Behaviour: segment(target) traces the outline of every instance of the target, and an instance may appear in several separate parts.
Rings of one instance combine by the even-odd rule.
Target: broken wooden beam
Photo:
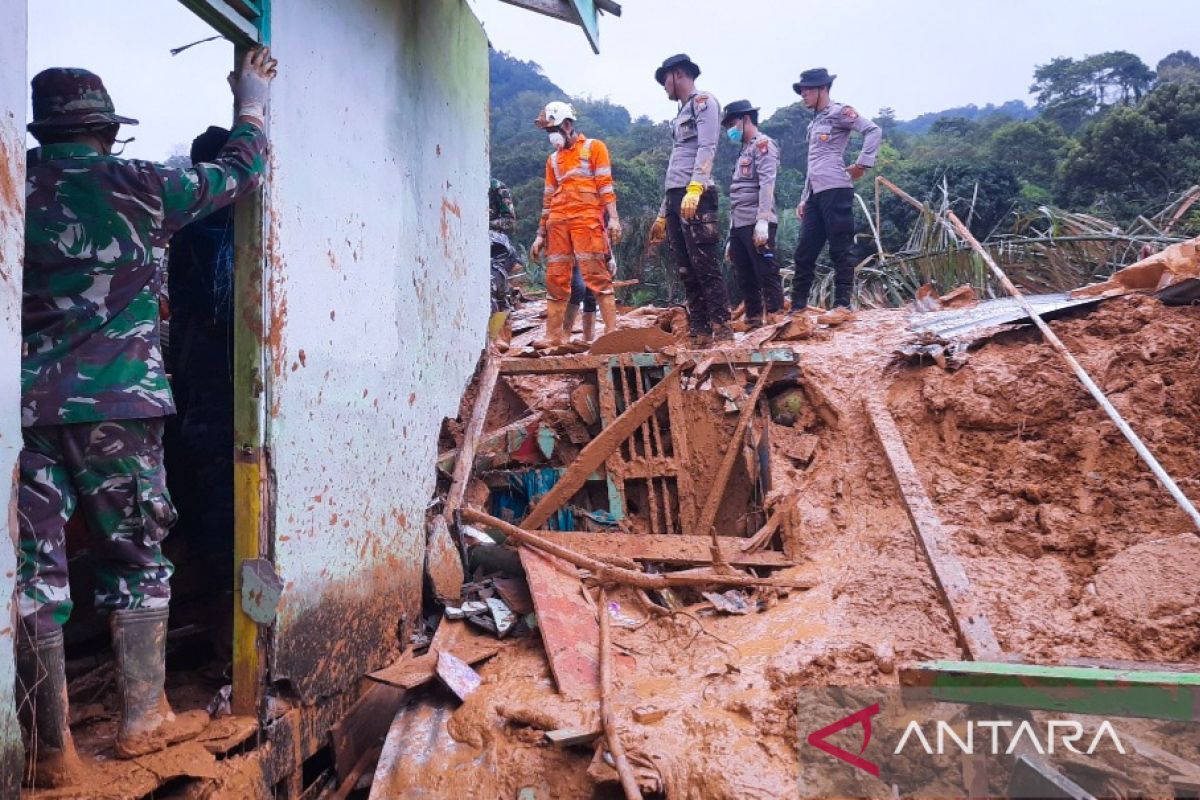
[[[955,627],[961,646],[973,661],[997,656],[1002,651],[988,619],[977,606],[965,568],[953,553],[950,537],[937,514],[893,419],[881,397],[872,396],[864,399],[864,405],[879,443],[885,454],[919,543],[932,572],[937,589]]]
[[[761,586],[800,590],[812,588],[816,583],[810,579],[788,578],[760,578],[750,575],[706,573],[702,571],[691,571],[680,573],[647,574],[616,566],[599,559],[588,557],[492,516],[467,507],[461,513],[462,520],[471,524],[492,528],[506,535],[512,543],[534,548],[558,557],[591,572],[598,582],[620,583],[638,588],[659,590],[679,586],[705,587],[712,586]]]
[[[510,455],[525,440],[531,426],[535,425],[540,419],[539,414],[530,414],[518,420],[483,435],[476,447],[476,453],[472,470],[498,468],[512,459],[494,460],[495,456],[503,451]],[[439,471],[452,476],[457,463],[459,450],[455,448],[439,454],[437,463]]]
[[[529,548],[520,548],[519,553],[526,574],[538,620],[538,627],[553,677],[560,693],[574,699],[598,698],[600,690],[599,629],[596,614],[592,605],[584,595],[584,588],[575,566],[551,555]]]
[[[573,531],[569,532],[540,530],[533,533],[545,539],[601,560],[610,555],[632,560],[679,565],[706,565],[711,563],[711,536],[659,534],[661,535]],[[731,565],[780,568],[797,565],[782,552],[766,550],[741,551],[741,546],[750,540],[740,537],[722,537],[727,559]]]
[[[545,742],[558,748],[589,745],[605,733],[601,728],[588,729],[584,728],[564,728],[545,732],[544,737]]]
[[[524,528],[538,528],[583,486],[591,474],[631,435],[667,400],[670,387],[679,381],[680,370],[676,369],[667,374],[658,384],[627,409],[585,446],[576,459],[562,474],[552,488],[535,504],[521,524]]]
[[[936,661],[900,668],[901,686],[926,689],[936,701],[993,705],[1101,716],[1135,717],[1189,722],[1200,718],[1200,673],[1161,672],[1145,670],[1118,670],[1089,667],[1050,666],[1006,662]]]
[[[724,495],[727,484],[738,455],[742,451],[746,428],[754,414],[774,363],[769,361],[757,380],[754,390],[742,409],[732,438],[720,465],[700,515],[697,530],[703,536],[711,535],[712,556],[714,564],[722,565],[727,563],[720,546],[720,538],[717,534],[714,525],[717,512]]]
[[[476,633],[464,621],[443,619],[427,652],[419,657],[408,651],[388,667],[369,673],[366,677],[376,682],[403,689],[413,689],[430,681],[436,676],[438,653],[444,650],[452,653],[468,664],[476,664],[497,654],[503,645],[492,637]]]
[[[462,505],[467,488],[467,484],[473,467],[477,443],[482,433],[493,394],[500,375],[501,361],[496,355],[488,354],[479,383],[479,388],[470,419],[464,433],[445,506],[445,515],[447,522],[453,523],[453,515]]]
[[[683,351],[670,355],[663,353],[628,353],[616,355],[571,355],[534,358],[505,358],[501,364],[501,375],[559,374],[593,372],[608,367],[663,367],[686,363],[698,359],[712,357],[716,366],[742,367],[761,366],[769,362],[794,364],[797,356],[792,349],[785,347],[754,349],[740,349],[724,351]]]

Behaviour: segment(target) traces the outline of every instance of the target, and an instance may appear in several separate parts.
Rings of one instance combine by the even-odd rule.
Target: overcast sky
[[[606,97],[638,114],[665,120],[675,109],[653,79],[653,71],[666,55],[688,52],[704,69],[700,82],[724,103],[746,96],[768,113],[797,99],[789,87],[804,67],[825,66],[838,75],[834,96],[872,115],[885,105],[895,108],[901,119],[964,104],[1026,99],[1034,66],[1057,56],[1078,56],[1115,49],[1131,50],[1151,66],[1177,48],[1200,51],[1200,21],[1195,0],[973,0],[860,0],[851,4],[802,0],[623,0],[624,16],[601,18],[601,56],[593,55],[580,29],[492,0],[468,0],[483,21],[494,47],[540,64],[549,77],[572,94]],[[125,155],[162,160],[210,124],[229,125],[232,101],[224,78],[232,62],[232,46],[224,40],[203,44],[172,57],[169,49],[212,34],[211,29],[174,0],[29,0],[29,75],[47,66],[83,66],[102,74],[120,113],[141,120]],[[280,52],[281,69],[286,69],[290,53]]]
[[[847,3],[805,0],[621,0],[622,17],[601,17],[601,55],[593,56],[582,31],[494,0],[469,0],[486,26],[493,47],[542,65],[544,73],[569,93],[604,97],[657,120],[674,115],[673,107],[653,78],[653,71],[668,55],[686,51],[704,70],[698,84],[711,90],[723,104],[746,96],[769,113],[798,99],[790,87],[803,69],[822,65],[838,76],[834,97],[874,116],[881,107],[892,106],[901,119],[956,106],[1027,98],[1034,67],[1060,55],[1076,57],[1120,48],[1137,54],[1153,68],[1161,57],[1180,48],[1200,52],[1200,6],[1193,0],[859,0]]]

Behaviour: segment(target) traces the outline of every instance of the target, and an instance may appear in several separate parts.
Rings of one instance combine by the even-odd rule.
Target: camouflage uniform
[[[499,180],[492,178],[490,182],[489,195],[489,229],[511,234],[515,231],[516,216],[515,205],[509,188]]]
[[[26,445],[20,460],[19,508],[21,616],[47,624],[61,624],[71,614],[63,527],[77,501],[82,504],[91,530],[97,574],[96,604],[105,609],[166,606],[171,564],[163,556],[159,544],[176,517],[162,471],[162,417],[174,412],[159,342],[159,306],[164,252],[171,235],[189,223],[230,204],[262,182],[267,141],[264,132],[245,122],[234,128],[229,142],[215,161],[186,170],[101,155],[84,143],[50,144],[30,151],[27,158],[26,229],[23,300],[22,417]],[[54,69],[34,77],[34,134],[53,125],[66,130],[126,119],[117,118],[98,78],[87,71]]]

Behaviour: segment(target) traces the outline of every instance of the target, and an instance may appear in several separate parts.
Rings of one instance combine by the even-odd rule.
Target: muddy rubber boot
[[[85,777],[83,764],[76,751],[69,727],[69,708],[66,677],[63,633],[60,626],[32,637],[23,624],[19,623],[16,653],[17,667],[16,697],[21,724],[26,734],[26,769],[23,777],[25,785],[32,788],[63,788],[82,783]]]
[[[563,330],[564,319],[568,302],[562,301],[547,298],[545,337],[534,342],[533,345],[535,349],[542,350],[561,347],[566,341]]]
[[[596,312],[584,312],[582,316],[582,337],[584,342],[590,343],[594,340],[595,332]]]
[[[832,327],[836,327],[847,322],[852,321],[855,317],[853,312],[849,307],[843,306],[837,306],[831,310],[818,316],[816,322]]]
[[[580,308],[578,304],[568,302],[564,313],[563,324],[564,337],[569,340],[574,331],[574,327]]]
[[[164,749],[169,746],[195,737],[208,726],[208,714],[203,711],[188,712],[177,716],[171,710],[164,691],[165,675],[165,658],[168,609],[148,609],[118,610],[111,614],[112,637],[117,669],[117,685],[120,703],[120,719],[115,746],[118,757],[127,759]]]
[[[604,323],[606,335],[618,329],[618,315],[616,304],[615,295],[611,294],[599,294],[597,299],[600,315]]]

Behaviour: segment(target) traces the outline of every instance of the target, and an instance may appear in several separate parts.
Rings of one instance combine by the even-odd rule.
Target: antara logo
[[[1028,720],[1021,721],[1009,741],[1007,748],[1002,750],[999,738],[999,729],[1014,727],[1012,720],[971,720],[966,723],[965,740],[946,721],[936,721],[936,750],[932,747],[920,724],[914,720],[909,722],[893,754],[901,754],[912,735],[928,755],[944,754],[946,750],[946,738],[951,739],[960,752],[970,754],[975,752],[975,728],[991,729],[990,750],[984,750],[982,744],[979,752],[1012,754],[1024,738],[1040,754],[1051,754],[1055,753],[1056,737],[1066,749],[1075,753],[1092,755],[1105,735],[1109,737],[1118,752],[1124,756],[1126,751],[1111,723],[1105,720],[1099,725],[1086,751],[1080,750],[1073,744],[1084,737],[1084,728],[1079,722],[1068,720],[1050,720],[1047,724],[1045,746]]]
[[[1027,740],[1038,754],[1053,754],[1057,743],[1074,753],[1092,755],[1106,736],[1123,756],[1126,751],[1114,727],[1106,719],[1099,725],[1086,750],[1082,751],[1074,745],[1084,737],[1084,729],[1081,723],[1071,720],[1051,720],[1047,722],[1045,739],[1040,739],[1032,724],[1026,720],[1019,722],[1005,749],[1001,746],[999,729],[1015,727],[1013,720],[970,720],[966,722],[965,740],[948,722],[939,720],[934,724],[936,749],[932,745],[920,723],[914,720],[909,722],[892,755],[900,755],[911,738],[929,755],[946,753],[946,739],[951,740],[961,753],[972,754],[976,752],[975,728],[992,731],[990,737],[980,736],[979,752],[1013,754],[1022,740]],[[880,713],[880,705],[876,703],[809,734],[806,739],[810,745],[876,777],[880,776],[880,766],[862,757],[872,737],[871,718]],[[834,734],[856,725],[863,727],[862,743],[857,755],[827,741]]]

